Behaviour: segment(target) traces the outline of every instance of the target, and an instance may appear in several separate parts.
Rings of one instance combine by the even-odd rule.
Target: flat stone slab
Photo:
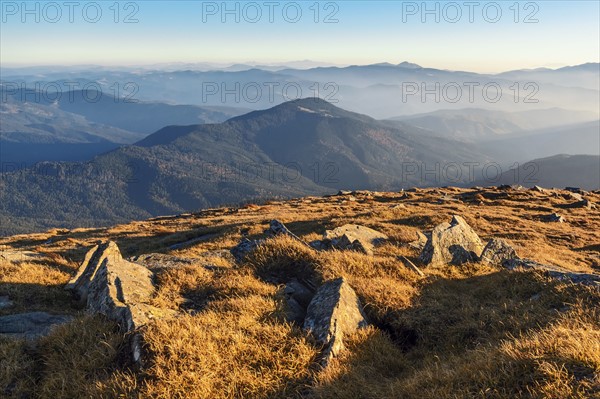
[[[13,338],[35,339],[49,334],[54,327],[71,321],[74,317],[66,315],[54,315],[44,312],[32,312],[28,313],[23,313],[4,316],[0,316],[0,334]]]
[[[524,270],[535,270],[545,272],[551,277],[562,280],[568,280],[574,283],[588,285],[600,288],[600,275],[596,274],[575,272],[557,266],[541,264],[528,259],[510,259],[502,263],[504,267],[509,270],[523,269]]]
[[[45,257],[41,254],[30,251],[6,250],[0,250],[0,261],[4,261],[13,263],[17,263],[31,261],[39,260]]]

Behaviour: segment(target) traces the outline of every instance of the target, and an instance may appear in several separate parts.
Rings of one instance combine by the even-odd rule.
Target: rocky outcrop
[[[66,315],[54,315],[43,312],[31,312],[29,313],[15,314],[0,317],[0,335],[14,338],[35,339],[49,334],[54,327],[71,321],[73,317]]]
[[[372,255],[376,245],[389,238],[384,234],[364,226],[348,224],[330,231],[326,231],[324,235],[324,244],[329,243],[330,246],[337,249],[348,250],[354,250],[362,252],[369,255]]]
[[[574,283],[588,285],[600,288],[600,275],[596,274],[574,272],[561,267],[550,265],[544,265],[528,259],[511,259],[503,262],[503,266],[509,270],[535,270],[544,272],[551,277],[562,280],[568,280]]]
[[[509,245],[506,241],[500,239],[494,238],[488,242],[483,251],[480,257],[481,261],[492,265],[501,266],[505,261],[513,259],[518,259],[517,253],[513,247]]]
[[[112,260],[119,260],[123,258],[117,246],[114,242],[110,241],[95,246],[86,253],[82,264],[73,278],[69,281],[65,287],[66,290],[71,291],[78,300],[84,305],[87,303],[87,298],[90,285],[103,261],[107,259]]]
[[[312,333],[317,342],[324,346],[323,359],[323,364],[327,365],[331,358],[336,357],[344,348],[344,338],[368,324],[360,302],[354,291],[343,277],[326,282],[319,288],[309,304],[303,328]]]
[[[420,260],[427,265],[460,264],[471,261],[477,261],[484,247],[482,241],[472,228],[466,223],[462,217],[454,215],[450,223],[443,223],[435,227],[431,233],[420,256]]]
[[[149,304],[154,294],[153,273],[144,266],[124,260],[115,242],[109,242],[94,247],[87,255],[75,278],[69,282],[66,288],[74,292],[78,299],[84,298],[88,313],[101,314],[118,323],[125,332],[134,332],[147,323],[150,319],[172,315],[172,311],[163,310],[153,307]],[[137,333],[132,335],[132,350],[133,360],[137,363],[141,363],[141,346],[140,337]]]

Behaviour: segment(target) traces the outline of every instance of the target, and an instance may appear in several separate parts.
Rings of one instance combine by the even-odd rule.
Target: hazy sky
[[[86,1],[26,2],[1,0],[0,62],[4,65],[71,65],[75,64],[134,65],[170,62],[279,62],[308,59],[338,64],[359,64],[408,61],[431,67],[489,72],[545,66],[554,67],[600,61],[600,9],[598,1],[496,1],[416,2],[394,1],[296,1],[219,2],[185,1],[90,2]]]

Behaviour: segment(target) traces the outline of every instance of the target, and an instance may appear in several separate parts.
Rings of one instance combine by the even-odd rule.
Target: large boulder
[[[89,312],[102,314],[116,321],[128,331],[132,331],[148,321],[149,317],[146,313],[143,305],[150,302],[154,294],[155,288],[152,281],[153,273],[148,269],[138,264],[119,259],[114,258],[105,260],[97,271],[89,287],[87,299],[87,308]]]
[[[324,241],[329,242],[332,248],[356,250],[367,254],[372,255],[375,246],[383,241],[388,239],[387,235],[364,226],[348,224],[332,230],[326,231],[324,235]]]
[[[442,265],[450,263],[458,265],[470,261],[477,261],[484,248],[482,241],[476,233],[465,221],[461,216],[454,215],[450,223],[444,223],[440,224],[434,228],[426,243],[420,256],[420,260],[427,265]]]
[[[360,302],[356,294],[343,277],[327,282],[320,287],[309,304],[306,317],[304,321],[304,329],[312,333],[316,340],[324,346],[324,366],[328,363],[330,359],[337,356],[344,348],[344,338],[368,324]]]
[[[494,238],[488,242],[483,251],[480,258],[481,261],[492,265],[501,266],[503,262],[511,259],[518,259],[517,253],[513,247],[509,245],[506,241],[500,239]]]
[[[49,334],[54,327],[68,322],[72,320],[72,316],[64,315],[55,315],[44,312],[29,312],[31,313],[14,314],[0,317],[0,335],[15,338],[34,339]]]
[[[133,360],[137,363],[141,363],[141,339],[137,331],[151,319],[172,315],[174,311],[158,309],[149,304],[155,292],[155,288],[153,284],[153,273],[147,268],[139,264],[130,262],[123,259],[117,246],[113,241],[98,245],[89,251],[75,278],[70,281],[66,288],[74,292],[78,299],[85,298],[85,303],[90,314],[101,314],[118,323],[125,332],[132,332],[132,348]]]
[[[110,241],[95,246],[87,252],[81,265],[73,278],[66,284],[65,289],[72,292],[75,297],[84,305],[87,303],[87,299],[89,287],[103,261],[107,259],[114,260],[122,260],[122,256],[115,242]]]

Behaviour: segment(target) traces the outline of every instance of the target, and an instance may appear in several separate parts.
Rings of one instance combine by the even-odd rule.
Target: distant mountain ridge
[[[4,220],[3,232],[27,231],[52,226],[97,225],[147,217],[154,215],[178,213],[212,206],[279,197],[291,197],[332,192],[340,187],[349,188],[394,189],[427,183],[411,168],[425,163],[433,165],[486,159],[482,155],[464,144],[442,139],[425,137],[409,130],[401,130],[366,116],[343,110],[323,100],[312,98],[288,102],[265,111],[255,111],[220,124],[165,127],[134,145],[120,148],[85,163],[43,163],[34,168],[2,175],[0,195],[0,216]],[[430,184],[442,183],[429,175]]]

